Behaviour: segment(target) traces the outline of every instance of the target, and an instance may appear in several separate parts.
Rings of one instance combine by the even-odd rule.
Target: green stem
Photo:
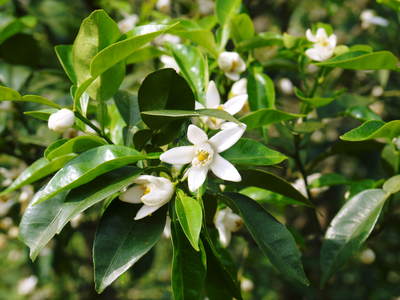
[[[76,111],[74,113],[76,117],[91,128],[100,136],[106,140],[109,144],[113,144],[113,142],[95,125],[89,120],[83,116],[80,112]]]

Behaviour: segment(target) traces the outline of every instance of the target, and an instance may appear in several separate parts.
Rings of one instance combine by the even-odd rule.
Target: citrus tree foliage
[[[255,243],[282,279],[298,289],[319,290],[360,250],[379,222],[384,222],[388,205],[400,190],[400,156],[399,152],[400,120],[382,118],[368,107],[371,100],[344,89],[337,77],[337,73],[350,74],[359,71],[399,72],[398,58],[389,51],[362,44],[341,45],[331,25],[317,23],[300,36],[272,32],[256,33],[253,22],[241,0],[216,0],[214,15],[196,19],[164,18],[150,23],[142,21],[127,30],[120,26],[103,10],[96,10],[84,19],[72,44],[55,46],[54,51],[69,81],[71,102],[55,102],[52,94],[21,93],[18,85],[5,83],[0,89],[0,100],[40,104],[44,108],[24,112],[30,117],[46,122],[54,137],[40,157],[24,170],[0,195],[7,195],[31,183],[41,183],[24,213],[20,225],[20,239],[29,247],[31,260],[35,260],[48,243],[72,220],[96,204],[101,204],[93,246],[93,258],[95,289],[100,294],[127,270],[131,268],[158,243],[164,231],[170,232],[173,247],[171,283],[174,299],[242,299],[237,263],[226,249],[232,237],[241,226],[250,243]],[[350,179],[332,171],[313,176],[324,161],[338,155],[362,154],[371,150],[379,152],[386,171],[379,177]],[[329,224],[322,224],[319,218],[323,212],[314,191],[340,185],[350,188],[334,216],[323,216]],[[127,72],[137,64],[159,58],[168,66],[145,74],[137,88],[126,88]],[[311,228],[307,237],[277,217],[270,205],[290,208],[292,216],[304,211]],[[290,106],[281,104],[275,82],[270,76],[275,68],[285,68],[293,74],[295,88],[289,80],[280,85],[283,92],[294,94]],[[334,118],[349,120],[348,125],[340,129],[341,136],[317,147],[312,137],[328,128]],[[32,25],[27,19],[19,18],[5,28],[0,38],[1,43]],[[317,245],[312,259],[320,261],[320,270],[304,268],[303,263],[308,244]],[[54,132],[63,133],[72,128],[82,132],[80,136],[59,138]],[[266,59],[259,54],[272,48]],[[294,186],[288,181],[295,177],[300,178]],[[395,1],[381,1],[393,8]]]

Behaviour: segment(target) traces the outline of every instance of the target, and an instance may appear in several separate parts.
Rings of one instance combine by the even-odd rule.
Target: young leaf
[[[286,227],[280,223],[259,204],[253,200],[243,195],[236,193],[223,193],[223,200],[231,207],[241,215],[247,228],[258,245],[276,269],[289,279],[308,286],[309,282],[304,272],[301,260],[301,255],[296,245],[294,238]]]
[[[287,158],[286,156],[277,151],[270,149],[262,144],[254,140],[250,139],[241,138],[236,144],[220,154],[225,158],[232,163],[236,164],[249,165],[271,165],[278,164]]]
[[[105,145],[88,150],[69,162],[60,170],[59,170],[41,191],[42,192],[36,194],[32,201],[37,204],[50,198],[62,191],[75,188],[86,183],[103,174],[128,164],[134,163],[140,160],[153,158],[151,156],[145,155],[131,148],[114,145]]]
[[[371,233],[377,221],[383,206],[388,196],[382,189],[368,189],[356,195],[348,201],[344,205],[331,222],[325,236],[321,251],[320,265],[323,273],[321,281],[321,286],[323,286],[333,273],[339,269],[361,246]]]
[[[193,248],[197,251],[199,251],[199,238],[202,225],[202,209],[198,201],[195,199],[186,195],[182,190],[178,190],[176,195],[175,204],[175,209],[177,217],[185,234]]]
[[[209,30],[205,30],[200,27],[195,29],[191,28],[182,30],[178,30],[174,32],[174,34],[192,41],[193,42],[207,50],[210,54],[212,57],[217,58],[219,54],[213,33]]]
[[[386,193],[390,194],[394,194],[400,191],[400,175],[396,175],[388,179],[384,184],[382,188]]]
[[[396,120],[386,123],[382,121],[378,120],[373,120],[365,122],[357,128],[351,130],[340,137],[342,140],[349,141],[363,141],[371,139],[380,138],[385,138],[392,139],[396,137],[400,136],[400,120]]]
[[[224,25],[229,22],[234,15],[235,15],[241,4],[241,0],[217,0],[216,2],[216,6],[215,11],[217,19],[221,26]]]
[[[93,181],[74,190],[60,193],[43,203],[36,205],[30,204],[25,211],[20,224],[20,235],[22,240],[30,249],[30,256],[33,261],[43,248],[54,236],[60,232],[69,221],[93,205],[109,197],[132,183],[135,177],[139,175],[141,170],[134,167],[122,167],[124,168],[112,171],[97,178]]]
[[[315,97],[309,98],[311,97],[306,97],[300,89],[296,88],[293,90],[297,98],[298,98],[302,101],[314,107],[319,107],[327,105],[336,99],[334,98],[336,97]]]
[[[93,257],[94,265],[95,285],[96,291],[100,293],[115,280],[132,266],[156,244],[161,236],[165,225],[166,213],[166,209],[160,209],[148,217],[135,221],[134,217],[140,206],[130,204],[117,200],[112,202],[103,215],[97,230],[93,246]]]
[[[290,113],[285,112],[269,108],[264,108],[253,112],[239,119],[239,120],[247,125],[247,129],[253,129],[287,120],[295,119],[303,116],[302,115]]]
[[[270,77],[262,72],[262,68],[253,67],[250,70],[248,77],[247,89],[249,98],[249,105],[252,111],[264,108],[275,108],[275,91],[274,84]]]
[[[184,300],[188,299],[199,300],[203,298],[203,290],[206,272],[206,257],[204,248],[201,242],[199,244],[199,251],[195,251],[186,237],[177,219],[173,217],[171,224],[171,230],[173,246],[172,278],[172,287],[174,299],[179,300]]]
[[[55,51],[58,59],[61,65],[68,77],[71,81],[73,84],[77,84],[77,77],[75,73],[75,71],[73,67],[72,54],[72,45],[57,45],[59,46],[55,46]]]
[[[41,120],[48,121],[50,115],[58,111],[56,110],[58,109],[51,108],[50,109],[46,109],[34,111],[28,111],[24,112],[24,114],[35,118]]]
[[[22,96],[16,91],[10,88],[4,86],[0,86],[0,101],[12,101],[31,102],[41,104],[60,109],[62,107],[61,106],[43,97],[35,95],[26,95]]]
[[[234,40],[236,45],[243,41],[251,39],[254,36],[255,32],[254,26],[252,21],[248,14],[240,14],[238,15],[233,17],[231,26],[232,36]]]

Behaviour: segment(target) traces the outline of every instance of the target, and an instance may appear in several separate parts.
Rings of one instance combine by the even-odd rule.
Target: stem
[[[91,128],[100,136],[106,140],[109,144],[113,144],[113,142],[95,125],[89,120],[83,116],[80,112],[76,111],[74,112],[75,116]]]

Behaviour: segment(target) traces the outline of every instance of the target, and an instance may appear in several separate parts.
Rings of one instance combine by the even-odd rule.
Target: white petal
[[[143,205],[139,210],[136,215],[134,219],[134,220],[138,220],[150,215],[164,205],[156,206],[151,206]]]
[[[200,128],[195,125],[192,124],[188,126],[187,137],[190,142],[195,145],[204,143],[208,141],[208,137],[206,133]]]
[[[119,199],[125,202],[132,203],[141,203],[141,197],[143,196],[144,192],[144,191],[143,187],[139,185],[135,185],[127,190],[119,196]]]
[[[206,94],[206,107],[209,108],[215,108],[219,106],[221,102],[219,93],[216,86],[214,81],[210,81],[208,85],[207,91]]]
[[[311,29],[307,29],[306,32],[306,36],[307,40],[311,42],[315,42],[317,41],[316,36],[312,33]]]
[[[331,48],[335,48],[336,47],[337,39],[336,35],[334,34],[332,34],[328,39],[329,45]]]
[[[318,40],[326,40],[328,37],[326,32],[324,28],[318,28],[316,34],[317,41]]]
[[[214,154],[214,159],[210,167],[213,173],[218,177],[224,180],[230,181],[237,182],[241,181],[241,177],[239,173],[235,167],[228,161],[218,154]]]
[[[230,126],[226,129],[219,132],[209,139],[209,141],[217,152],[219,153],[224,151],[228,149],[232,146],[240,139],[244,132],[246,128],[246,125],[242,124],[243,125],[231,126]]]
[[[238,58],[236,67],[234,71],[238,73],[241,73],[245,71],[246,69],[246,64],[243,59],[239,56]]]
[[[217,228],[219,235],[219,239],[223,247],[227,247],[229,244],[231,240],[231,232],[224,227],[217,227]]]
[[[157,206],[162,205],[168,202],[172,197],[174,193],[174,187],[171,181],[165,178],[161,177],[155,177],[155,180],[146,186],[150,191],[146,194],[141,197],[141,201],[146,205],[153,206]]]
[[[205,107],[203,104],[197,101],[195,101],[195,110],[202,109],[206,108]]]
[[[229,94],[230,98],[234,98],[233,97],[245,94],[247,94],[247,80],[246,78],[242,78],[234,83],[232,86]]]
[[[227,72],[225,73],[226,77],[228,77],[230,79],[234,81],[236,81],[240,79],[240,75],[238,73],[232,72]]]
[[[305,54],[311,59],[315,61],[321,61],[323,60],[320,55],[320,50],[316,48],[310,48],[305,51]]]
[[[246,93],[245,95],[241,95],[234,97],[230,99],[226,102],[223,105],[224,110],[229,113],[229,114],[234,115],[240,111],[242,109],[246,102],[248,98],[248,96]]]
[[[160,160],[162,161],[171,164],[186,164],[192,161],[194,154],[194,147],[192,146],[182,146],[180,147],[176,147],[169,150],[160,155]]]
[[[208,171],[208,167],[194,167],[192,166],[188,171],[188,181],[189,191],[194,192],[200,188],[203,184],[205,182]]]

